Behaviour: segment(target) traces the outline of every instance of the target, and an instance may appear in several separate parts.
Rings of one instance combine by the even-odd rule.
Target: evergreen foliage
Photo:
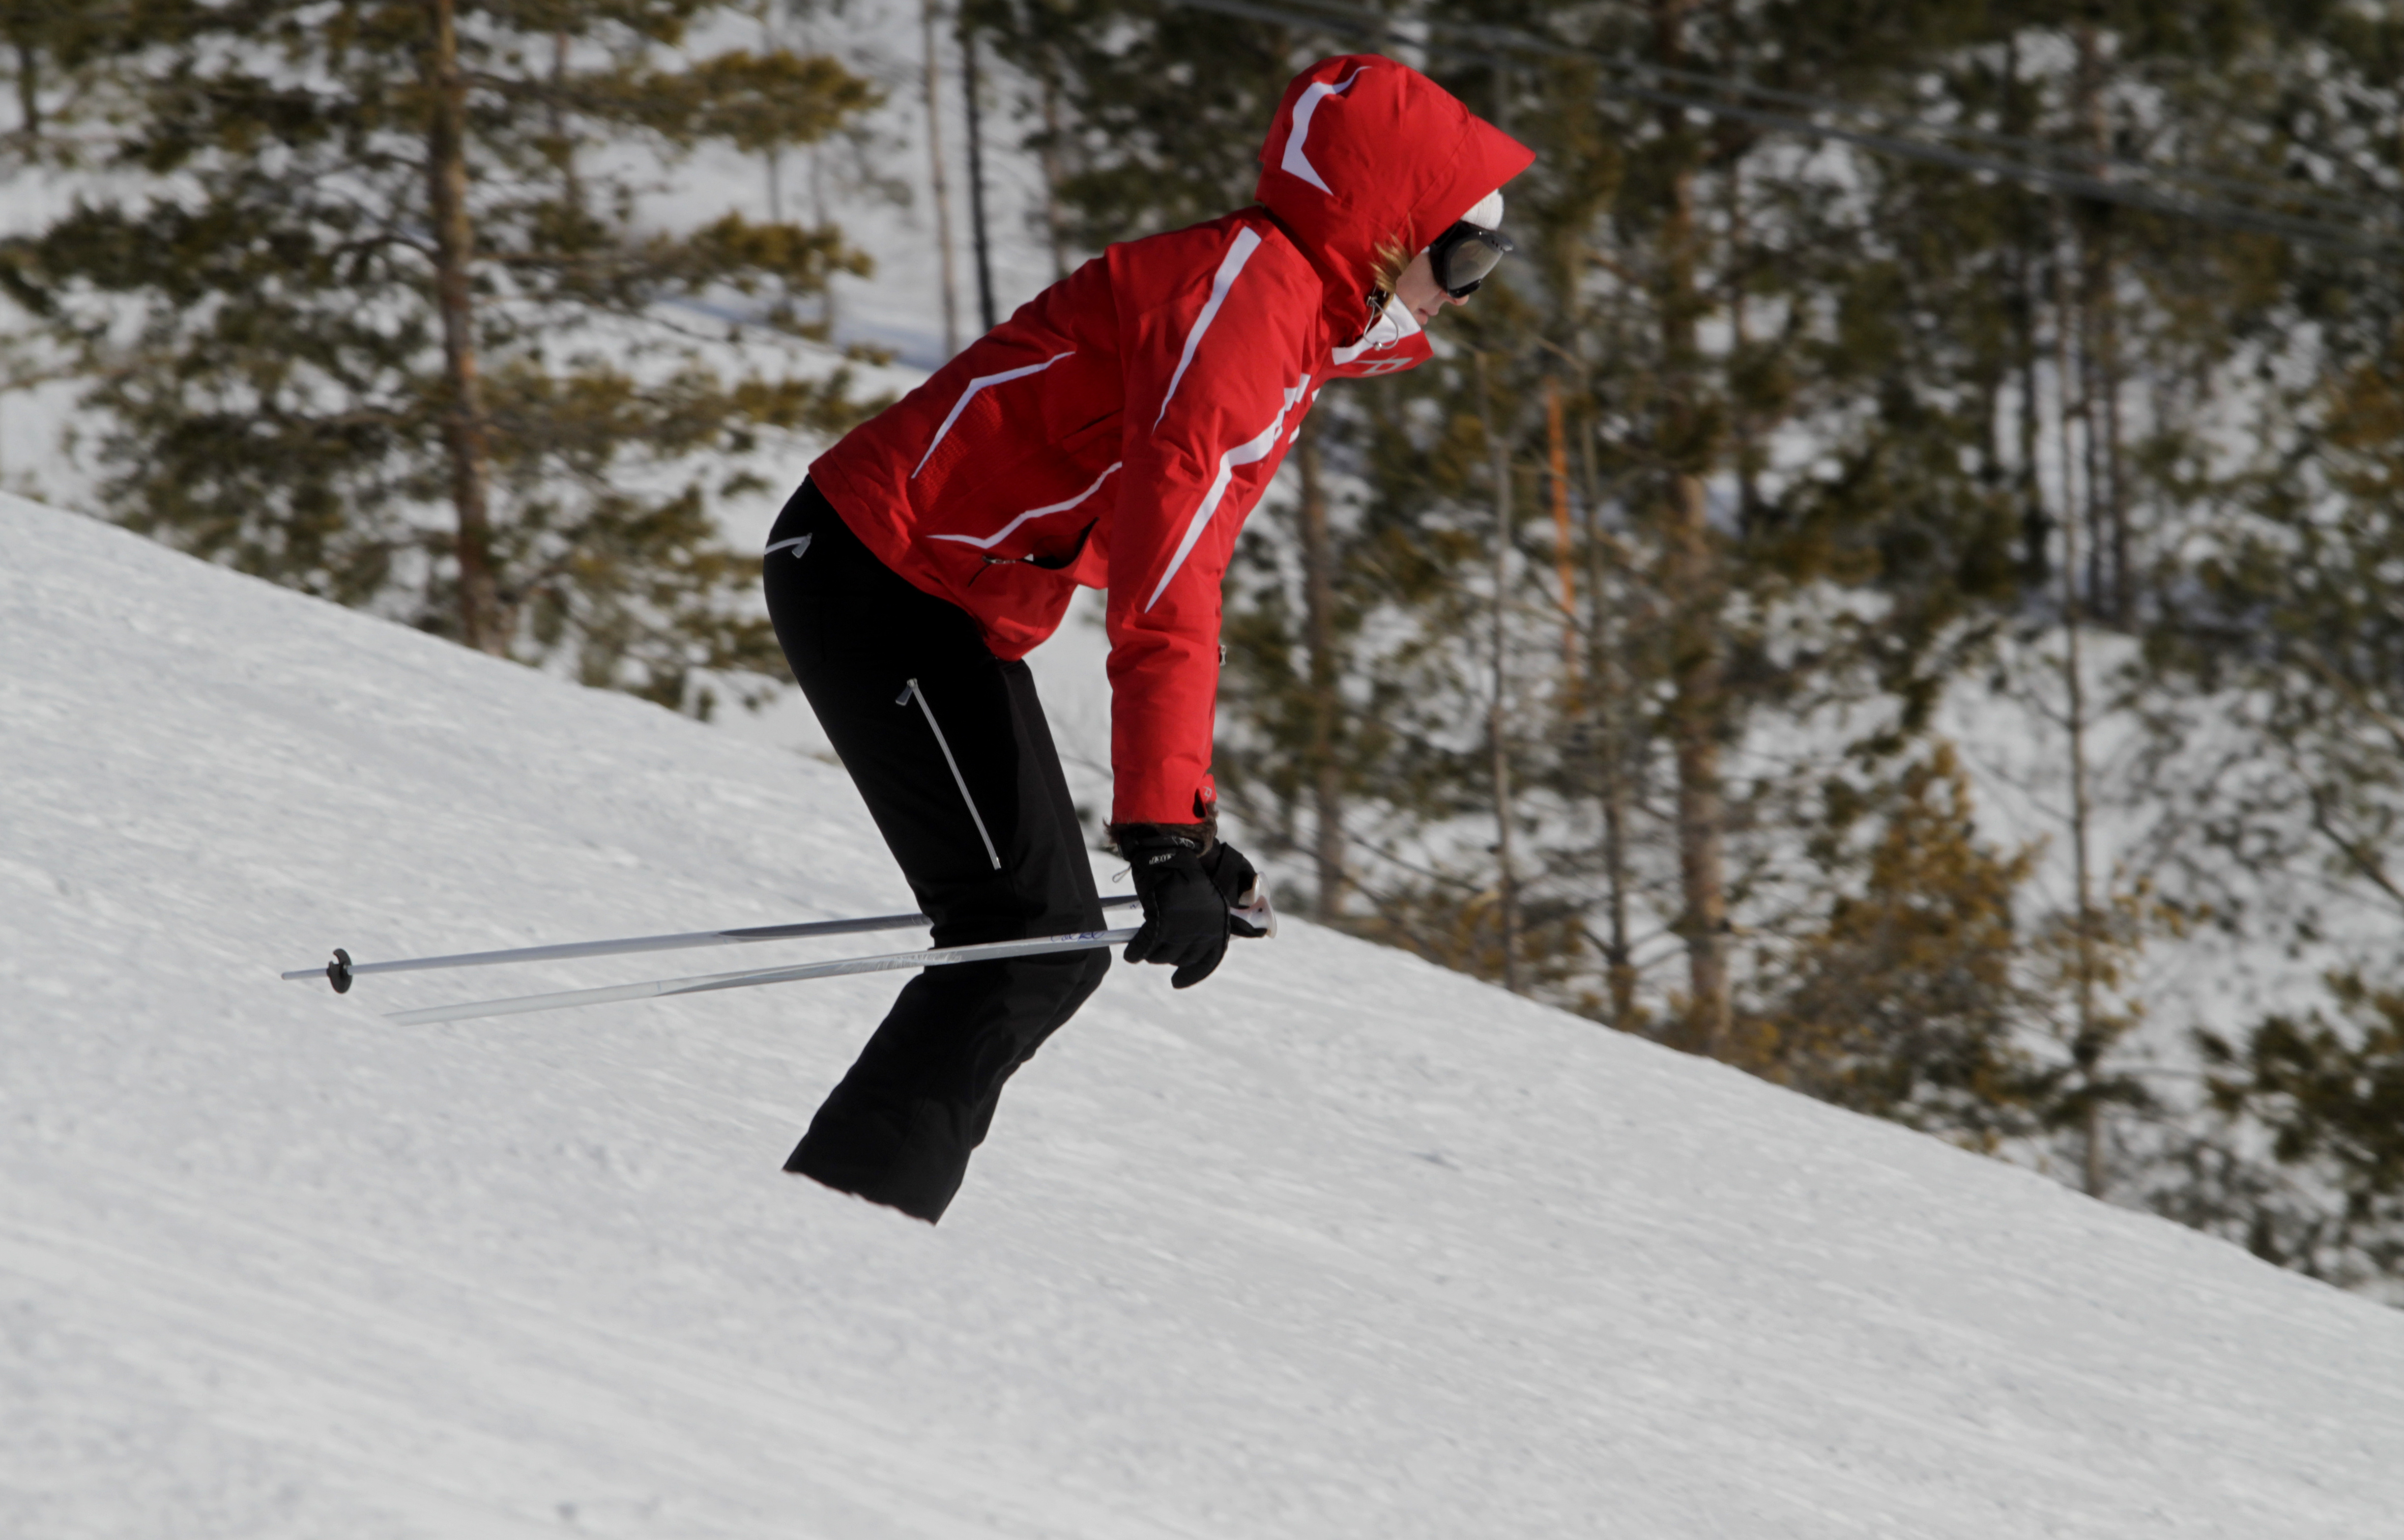
[[[1295,69],[1335,50],[1404,56],[1539,151],[1506,196],[1518,257],[1436,326],[1430,367],[1324,393],[1228,579],[1218,770],[1227,803],[1330,922],[1844,1105],[2069,1176],[2342,1283],[2390,1286],[2404,1271],[2395,929],[2404,915],[2404,21],[2337,4],[1892,0],[1832,10],[1749,0],[1503,0],[1470,14],[1398,0],[960,0],[957,21],[1014,83],[1055,263],[1248,202],[1263,129]],[[0,280],[91,377],[87,432],[118,518],[199,552],[489,647],[693,707],[709,674],[780,668],[711,512],[783,435],[836,432],[860,410],[843,373],[767,368],[725,334],[808,339],[852,253],[833,228],[726,218],[667,233],[641,220],[651,177],[706,142],[762,157],[854,133],[876,90],[839,62],[774,49],[698,55],[694,31],[748,7],[683,0],[129,0],[101,10],[0,0],[18,109],[7,164],[100,171],[108,192],[0,251]],[[2159,986],[2201,948],[2285,948],[2326,991],[2203,1020]],[[1936,733],[1946,710],[1978,692],[2028,728],[2027,763],[2002,770]],[[2015,774],[2022,828],[1992,839],[1971,798]],[[1914,141],[1987,162],[1899,155],[1848,134]]]
[[[844,372],[751,368],[718,316],[747,311],[763,327],[804,336],[802,302],[864,261],[832,229],[755,223],[733,213],[683,233],[654,229],[639,215],[650,172],[713,139],[749,148],[820,138],[875,100],[874,89],[832,62],[779,51],[691,57],[684,41],[718,7],[687,0],[146,0],[105,72],[117,132],[106,161],[140,191],[84,201],[42,231],[0,247],[0,283],[78,350],[105,499],[117,519],[198,554],[530,661],[563,657],[581,679],[706,712],[706,673],[782,674],[773,640],[750,598],[751,562],[726,549],[711,515],[716,499],[757,485],[740,461],[774,436],[839,430],[857,413]]]
[[[2267,1132],[2271,1160],[2309,1178],[2309,1186],[2257,1181],[2246,1200],[2209,1216],[2267,1259],[2348,1285],[2381,1282],[2404,1303],[2397,1280],[2404,1277],[2404,992],[2369,987],[2358,973],[2341,973],[2328,980],[2337,1020],[2319,1011],[2269,1017],[2236,1043],[2211,1032],[2200,1034],[2214,1107],[2231,1118]]]
[[[1258,838],[1314,867],[1321,916],[1613,1022],[2213,1226],[2283,1189],[2218,1134],[2147,1027],[2146,969],[2207,931],[2325,944],[2371,904],[2397,911],[2394,616],[2397,290],[2361,249],[2321,248],[2252,220],[2084,196],[1664,104],[1627,87],[1679,70],[1847,105],[1835,122],[1950,125],[1950,142],[2075,178],[2142,160],[2187,190],[2381,229],[2398,189],[2394,25],[2344,7],[1888,4],[1867,8],[1516,2],[1480,9],[1476,40],[1440,8],[1392,6],[1388,43],[1540,152],[1507,197],[1521,257],[1437,326],[1436,364],[1325,394],[1296,447],[1286,493],[1252,521],[1230,579],[1219,768],[1224,791]],[[1047,105],[1039,140],[1066,223],[1087,246],[1212,215],[1248,197],[1258,128],[1288,72],[1320,52],[1380,46],[1376,10],[1302,3],[1253,17],[1193,7],[992,0],[970,7]],[[2044,841],[2000,852],[1974,832],[1966,770],[1931,728],[1973,681],[2045,729],[2052,761],[2033,791],[2061,820]]]
[[[1334,34],[1240,20],[1161,0],[961,0],[960,21],[1037,85],[1039,104],[1052,103],[1052,118],[1031,146],[1050,157],[1067,242],[1088,249],[1220,216],[1249,202],[1258,173],[1256,152],[1281,92],[1300,65],[1341,47]]]
[[[1903,771],[1884,801],[1889,811],[1865,856],[1835,864],[1864,868],[1861,892],[1837,897],[1821,926],[1780,959],[1788,975],[1770,1012],[1747,1024],[1747,1055],[1762,1072],[1824,1100],[1993,1149],[2040,1128],[2046,1077],[2022,1032],[2033,1011],[2014,903],[2035,861],[2032,849],[2004,854],[1983,845],[1976,832],[1969,784],[1951,746],[1940,741]]]

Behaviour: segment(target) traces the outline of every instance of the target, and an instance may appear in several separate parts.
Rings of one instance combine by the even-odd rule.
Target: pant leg
[[[1101,913],[1080,827],[1028,669],[993,658],[967,613],[915,588],[876,561],[807,482],[778,519],[764,573],[769,609],[790,663],[943,946],[1101,928]],[[790,1158],[786,1168],[932,1221],[945,1209],[989,1126],[1003,1084],[1098,986],[1109,954],[1097,951],[935,967],[912,979]]]

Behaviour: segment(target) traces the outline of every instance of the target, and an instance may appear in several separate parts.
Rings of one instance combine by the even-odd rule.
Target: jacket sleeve
[[[1305,342],[1315,322],[1318,284],[1307,267],[1275,234],[1241,223],[1200,253],[1168,253],[1184,271],[1158,276],[1132,270],[1120,305],[1125,412],[1120,486],[1110,543],[1107,617],[1112,702],[1113,824],[1186,824],[1207,816],[1216,797],[1209,772],[1218,675],[1223,580],[1240,525],[1273,475],[1307,404],[1312,382],[1304,370]],[[1161,302],[1143,303],[1148,287]]]

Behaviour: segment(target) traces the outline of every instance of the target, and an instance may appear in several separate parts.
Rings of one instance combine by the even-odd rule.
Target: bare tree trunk
[[[782,145],[772,140],[763,150],[767,214],[771,224],[784,223],[782,187]],[[759,0],[756,15],[761,29],[762,51],[773,51],[782,45],[780,34],[782,12],[778,0]]]
[[[811,222],[821,229],[830,223],[826,184],[826,146],[824,138],[813,138],[807,146],[804,162]],[[795,16],[779,5],[774,8],[778,23],[778,44],[783,44],[783,24],[789,18],[798,22],[800,49],[807,55],[822,52],[814,7],[804,5]],[[838,285],[832,278],[818,288],[818,324],[829,340],[835,337],[838,315]],[[772,169],[772,186],[781,188],[780,169]]]
[[[938,0],[922,0],[923,81],[936,243],[938,249],[945,357],[959,352],[959,331],[955,265],[940,110],[941,86],[937,21]]]
[[[2112,264],[2107,244],[2103,249],[2098,284],[2097,390],[2101,401],[2104,449],[2102,467],[2106,525],[2111,548],[2111,602],[2114,623],[2125,630],[2134,622],[2135,577],[2131,565],[2131,544],[2122,441],[2121,373],[2117,353],[2117,304],[2112,290]]]
[[[784,224],[781,169],[782,154],[781,146],[773,143],[763,151],[767,211],[770,224]]]
[[[1628,687],[1622,658],[1622,626],[1613,610],[1605,562],[1612,562],[1625,571],[1624,555],[1601,529],[1600,486],[1595,473],[1591,436],[1581,434],[1581,467],[1585,477],[1584,530],[1588,561],[1587,701],[1596,728],[1595,751],[1603,823],[1603,855],[1606,893],[1606,980],[1614,1027],[1627,1032],[1635,1026],[1635,974],[1628,928],[1627,832],[1628,795]]]
[[[1671,471],[1664,517],[1672,598],[1670,728],[1678,775],[1677,817],[1683,909],[1677,928],[1690,959],[1687,1047],[1716,1058],[1729,1047],[1732,1010],[1726,936],[1725,810],[1720,765],[1721,740],[1727,705],[1718,635],[1723,576],[1711,529],[1702,466],[1690,464]],[[1688,156],[1673,171],[1662,234],[1662,340],[1669,397],[1663,440],[1691,454],[1699,415],[1695,396],[1700,299],[1698,289],[1693,165]],[[1657,54],[1665,67],[1683,67],[1684,0],[1654,0]],[[1680,140],[1692,134],[1682,108],[1662,108],[1663,132]]]
[[[2019,399],[2017,422],[2018,481],[2022,511],[2021,525],[2023,579],[2033,590],[2050,576],[2050,531],[2039,470],[2042,412],[2039,401],[2039,351],[2036,337],[2036,263],[2031,240],[2022,239],[2012,243],[2007,307],[2010,319]],[[2019,134],[2028,132],[2019,87],[2017,39],[2006,42],[2005,85],[2005,128]]]
[[[2013,260],[2013,286],[2009,301],[2018,380],[2017,465],[2016,476],[2021,505],[2022,565],[2024,580],[2034,588],[2050,576],[2050,520],[2046,507],[2039,469],[2042,414],[2039,392],[2039,352],[2036,340],[2036,298],[2033,257],[2024,245]]]
[[[507,655],[509,639],[491,562],[488,438],[482,399],[470,280],[474,248],[467,207],[468,181],[465,156],[465,83],[458,60],[454,0],[426,0],[431,35],[426,59],[426,80],[431,99],[427,135],[427,169],[435,252],[436,298],[443,334],[446,395],[443,434],[452,471],[452,491],[456,517],[461,638],[468,645],[496,655]]]
[[[40,99],[40,52],[28,38],[19,37],[14,45],[17,57],[16,85],[21,119],[19,129],[28,145],[37,144],[43,135],[44,128]]]
[[[2085,753],[2086,716],[2079,602],[2072,588],[2067,550],[2065,554],[2065,673],[2072,799],[2072,827],[2076,908],[2076,1034],[2072,1051],[2090,1095],[2083,1111],[2083,1186],[2088,1195],[2101,1199],[2106,1194],[2105,1139],[2102,1098],[2095,1093],[2100,1080],[2103,1039],[2096,1001],[2096,913],[2092,897],[2090,841],[2091,821]],[[2076,544],[2075,520],[2064,518],[2065,540]]]
[[[1749,325],[1743,254],[1747,237],[1740,155],[1731,155],[1726,170],[1724,207],[1729,257],[1725,282],[1731,337],[1731,362],[1741,379],[1745,353],[1749,345]],[[1758,526],[1762,512],[1754,424],[1741,395],[1732,387],[1728,416],[1734,440],[1734,462],[1738,481],[1740,527],[1750,532]],[[1724,17],[1731,7],[1722,6]],[[1733,28],[1732,17],[1726,23]]]
[[[1040,83],[1040,102],[1044,132],[1038,160],[1043,186],[1043,224],[1055,283],[1068,276],[1063,215],[1060,204],[1060,189],[1064,175],[1059,148],[1062,125],[1058,88],[1048,57]]]
[[[1558,378],[1548,375],[1545,381],[1546,412],[1549,463],[1552,484],[1556,554],[1562,618],[1564,715],[1573,718],[1577,713],[1578,636],[1571,501],[1563,413]]]
[[[1301,541],[1304,584],[1306,641],[1311,708],[1307,772],[1314,801],[1318,915],[1327,920],[1340,913],[1347,883],[1342,783],[1335,749],[1342,707],[1334,623],[1334,560],[1314,418],[1305,417],[1295,446],[1301,479]]]
[[[1514,803],[1507,742],[1507,616],[1510,551],[1513,538],[1511,487],[1507,447],[1494,424],[1490,368],[1486,354],[1476,354],[1482,424],[1489,450],[1497,526],[1492,579],[1494,588],[1490,639],[1493,651],[1489,728],[1497,832],[1499,916],[1504,983],[1514,992],[1521,992],[1518,899],[1513,845]]]
[[[2086,433],[2092,540],[2090,604],[2116,626],[2127,626],[2131,615],[2130,534],[2122,481],[2117,312],[2108,208],[2093,204],[2081,223],[2082,423]],[[2078,107],[2090,146],[2090,174],[2102,178],[2109,175],[2110,132],[2104,99],[2104,62],[2096,27],[2087,23],[2076,28]]]
[[[2073,325],[2070,296],[2064,291],[2057,306],[2056,369],[2062,382],[2058,420],[2064,548],[2062,568],[2062,597],[2065,640],[2064,669],[2071,804],[2070,829],[2075,878],[2075,1033],[2072,1054],[2089,1096],[2082,1117],[2084,1189],[2090,1197],[2103,1198],[2105,1187],[2102,1104],[2095,1092],[2103,1044],[2095,996],[2095,924],[2090,869],[2091,822],[2085,750],[2087,720],[2082,658],[2082,604],[2078,590],[2080,513],[2071,472],[2078,460],[2073,442],[2074,424],[2090,435],[2087,465],[2092,476],[2091,420],[2072,407],[2067,396],[2074,373],[2068,340]],[[2095,489],[2090,478],[2086,488],[2089,513],[2094,511]]]
[[[571,40],[566,31],[554,32],[550,101],[547,115],[557,155],[564,195],[570,207],[581,211],[582,192],[576,161],[575,146],[570,137],[566,119],[566,110]]]
[[[1670,585],[1673,593],[1671,737],[1678,776],[1676,805],[1683,910],[1677,928],[1688,950],[1690,992],[1688,1034],[1693,1050],[1716,1058],[1728,1047],[1732,1013],[1728,965],[1720,729],[1725,702],[1723,664],[1718,648],[1717,560],[1708,525],[1705,485],[1698,475],[1675,475],[1670,514]]]
[[[972,249],[978,293],[981,333],[991,331],[998,323],[992,278],[985,195],[982,139],[981,90],[974,34],[964,22],[957,33],[962,55],[962,76],[967,137]]]

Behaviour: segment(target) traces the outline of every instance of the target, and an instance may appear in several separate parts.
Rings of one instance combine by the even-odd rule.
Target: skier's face
[[[1423,327],[1447,304],[1462,304],[1467,300],[1454,298],[1436,282],[1433,272],[1431,257],[1427,250],[1421,250],[1397,280],[1396,297]]]

